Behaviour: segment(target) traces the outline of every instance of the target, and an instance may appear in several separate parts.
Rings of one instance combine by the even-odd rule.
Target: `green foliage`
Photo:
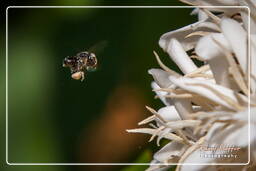
[[[142,153],[141,153],[139,157],[133,162],[134,164],[139,163],[150,163],[152,156],[152,152],[148,150],[146,150]],[[141,171],[146,169],[147,167],[148,169],[148,165],[131,165],[133,166],[128,166],[122,169],[121,171]]]

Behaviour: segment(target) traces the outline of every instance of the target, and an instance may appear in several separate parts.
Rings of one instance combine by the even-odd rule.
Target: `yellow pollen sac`
[[[72,78],[76,80],[80,80],[82,77],[83,73],[81,72],[77,72],[73,74],[72,73]]]

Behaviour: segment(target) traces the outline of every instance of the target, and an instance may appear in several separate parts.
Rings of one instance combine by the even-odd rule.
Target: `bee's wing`
[[[94,45],[88,49],[88,52],[97,53],[97,54],[101,52],[105,47],[106,49],[107,44],[108,46],[108,41],[104,40],[103,40],[99,42]]]

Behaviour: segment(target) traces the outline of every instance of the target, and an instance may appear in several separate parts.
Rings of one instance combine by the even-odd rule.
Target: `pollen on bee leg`
[[[77,73],[73,73],[71,77],[76,80],[80,80],[80,78],[82,82],[84,79],[84,72],[75,72]]]

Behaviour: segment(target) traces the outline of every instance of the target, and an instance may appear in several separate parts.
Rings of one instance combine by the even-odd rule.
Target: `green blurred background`
[[[8,162],[13,163],[60,163],[113,162],[117,163],[142,162],[150,162],[153,154],[157,149],[155,143],[147,143],[149,136],[130,134],[126,133],[125,129],[136,128],[139,121],[150,115],[144,105],[148,105],[157,109],[164,105],[159,100],[155,100],[150,85],[152,78],[146,71],[153,67],[159,67],[151,51],[155,50],[159,53],[165,64],[173,68],[175,67],[168,57],[158,46],[158,40],[163,33],[179,28],[195,21],[195,17],[189,15],[192,9],[167,9],[144,9],[124,8],[120,9],[92,8],[10,8],[8,12],[8,21],[9,25],[8,34],[8,82],[9,104],[8,108],[9,152]],[[2,170],[50,170],[55,171],[78,170],[118,170],[129,171],[144,170],[148,166],[110,166],[106,167],[98,166],[8,166],[5,161],[5,79],[1,79],[1,122],[1,152]],[[72,80],[69,69],[62,67],[62,62],[65,57],[74,55],[79,52],[89,48],[103,40],[107,40],[107,46],[97,54],[99,65],[98,71],[86,74],[84,82]],[[126,1],[122,2],[108,1],[75,1],[65,0],[48,3],[20,2],[7,5],[142,5],[184,5],[176,1],[169,2],[165,1]],[[1,78],[5,78],[5,53],[1,51]],[[1,30],[4,38],[5,25],[1,24]],[[3,37],[1,43],[3,48],[5,46]]]

